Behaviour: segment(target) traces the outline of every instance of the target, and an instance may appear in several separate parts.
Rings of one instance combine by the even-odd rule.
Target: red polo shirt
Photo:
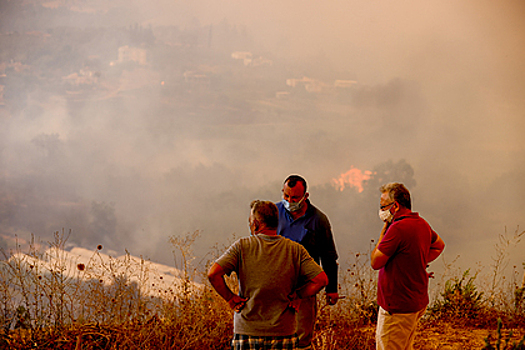
[[[379,270],[378,281],[378,304],[387,311],[393,313],[411,313],[419,311],[426,307],[429,303],[428,290],[428,275],[426,269],[431,244],[436,241],[437,235],[426,221],[415,212],[411,212],[395,219],[386,232],[378,248],[381,252],[390,257],[384,267]]]

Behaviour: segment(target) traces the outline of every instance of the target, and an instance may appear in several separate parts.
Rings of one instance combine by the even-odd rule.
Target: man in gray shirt
[[[265,344],[281,344],[274,349],[296,349],[297,343],[294,300],[313,296],[328,284],[328,278],[322,269],[310,256],[303,246],[277,234],[278,218],[278,210],[273,202],[256,200],[252,202],[249,223],[251,236],[239,239],[213,264],[208,273],[210,282],[217,292],[228,302],[234,312],[234,336],[231,348],[236,350],[265,348]],[[239,295],[234,294],[225,283],[224,276],[232,272],[236,272],[239,282]],[[300,281],[306,281],[302,286]]]

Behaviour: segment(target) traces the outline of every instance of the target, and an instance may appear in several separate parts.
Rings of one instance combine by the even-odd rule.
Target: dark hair
[[[299,182],[303,184],[304,189],[304,193],[308,192],[307,191],[307,184],[305,179],[299,175],[289,175],[285,180],[283,184],[288,184],[289,187],[292,188],[296,186],[297,182]]]
[[[277,207],[272,201],[268,201],[255,200],[251,202],[250,206],[256,219],[258,220],[268,228],[272,229],[276,229],[278,226],[278,222],[279,216]]]
[[[401,183],[390,183],[381,186],[380,189],[381,193],[385,193],[385,192],[389,193],[390,199],[396,201],[400,205],[410,210],[411,210],[411,200],[410,193],[406,186]]]

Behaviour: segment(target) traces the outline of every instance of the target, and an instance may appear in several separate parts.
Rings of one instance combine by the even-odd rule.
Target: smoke
[[[172,262],[168,236],[201,230],[194,252],[203,257],[215,243],[225,244],[233,235],[245,235],[250,201],[257,198],[279,201],[282,180],[291,173],[303,174],[309,182],[312,202],[330,217],[343,264],[352,251],[366,251],[382,226],[377,216],[380,183],[402,180],[412,191],[414,206],[447,242],[447,256],[461,255],[466,265],[479,260],[488,266],[497,235],[523,225],[525,159],[523,97],[525,91],[524,4],[519,1],[418,2],[390,3],[351,1],[270,1],[258,3],[237,0],[176,2],[168,1],[82,1],[52,9],[35,2],[34,11],[24,11],[21,2],[1,0],[0,85],[4,86],[0,109],[0,231],[2,238],[34,234],[44,238],[63,228],[73,230],[69,242],[89,249],[99,244],[121,253],[124,249],[166,263]],[[285,80],[305,76],[324,83],[327,90],[336,79],[358,81],[350,90],[318,94],[290,89]],[[362,191],[349,187],[340,192],[330,183],[353,167],[374,174],[363,183]],[[231,58],[232,51],[246,51],[273,61],[271,67],[246,67]],[[147,50],[147,64],[119,61],[118,48],[126,45]],[[290,100],[276,100],[276,91],[292,92]]]

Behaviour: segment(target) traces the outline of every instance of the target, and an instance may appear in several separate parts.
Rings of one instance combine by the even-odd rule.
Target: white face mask
[[[393,216],[390,212],[390,210],[381,210],[380,208],[379,213],[379,217],[383,222],[387,222],[389,223],[392,221],[393,217]]]
[[[302,207],[304,203],[304,199],[306,195],[306,193],[301,199],[300,201],[295,203],[291,203],[283,199],[282,201],[285,208],[286,209],[291,212],[295,212],[300,210]]]

